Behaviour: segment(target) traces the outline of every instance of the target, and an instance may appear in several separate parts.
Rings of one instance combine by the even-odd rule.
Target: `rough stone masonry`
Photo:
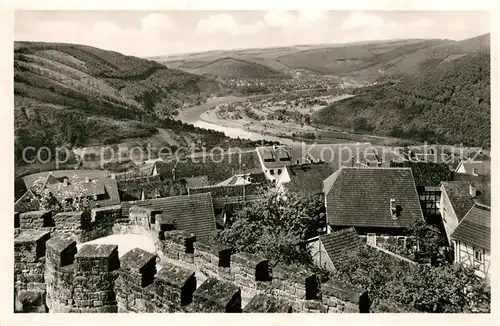
[[[349,285],[331,282],[320,284],[315,273],[307,269],[280,265],[272,266],[268,260],[248,253],[235,253],[233,249],[216,243],[197,242],[196,236],[185,231],[173,230],[168,221],[155,218],[160,213],[146,208],[131,207],[128,219],[121,218],[117,207],[95,209],[90,216],[81,213],[57,214],[53,217],[50,212],[35,212],[21,214],[15,241],[15,312],[26,312],[116,313],[121,312],[145,313],[154,312],[369,312],[371,303],[366,292]],[[105,235],[135,233],[152,237],[157,251],[152,253],[136,248],[119,258],[117,245],[85,244],[78,251],[76,244]],[[243,295],[249,298],[246,305],[242,307]],[[204,281],[199,283],[197,276]]]

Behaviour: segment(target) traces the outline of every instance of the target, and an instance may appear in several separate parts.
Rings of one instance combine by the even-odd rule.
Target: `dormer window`
[[[393,198],[391,198],[390,201],[390,210],[391,216],[393,219],[397,219],[400,215],[402,210],[402,208],[400,205],[396,205],[396,200]]]

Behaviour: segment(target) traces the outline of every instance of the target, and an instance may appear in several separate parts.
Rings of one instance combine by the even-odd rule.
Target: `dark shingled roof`
[[[41,209],[40,208],[40,202],[33,192],[30,189],[26,192],[15,202],[14,207],[14,211],[20,213],[37,210]]]
[[[327,205],[326,209],[328,224],[336,226],[384,227],[393,228],[401,228],[410,226],[417,219],[424,219],[412,173],[411,168],[353,168],[343,167],[324,181],[324,185]],[[392,219],[390,208],[390,199],[395,199],[397,206],[401,206],[400,216]]]
[[[451,236],[451,238],[488,250],[491,250],[491,211],[490,207],[479,204],[475,204],[467,213],[461,221]]]
[[[288,174],[290,178],[290,182],[284,184],[287,189],[291,191],[309,194],[317,194],[323,192],[323,186],[322,181],[332,174],[334,171],[332,167],[329,163],[313,163],[309,164],[290,166],[286,167]]]
[[[209,193],[201,193],[199,194],[193,194],[189,195],[175,196],[139,201],[122,202],[122,215],[128,217],[130,207],[135,206],[144,207],[167,214],[173,218],[175,228],[195,234],[199,240],[205,240],[209,239],[212,233],[216,231],[216,226],[211,194]]]
[[[482,204],[487,204],[488,202],[485,197],[480,195],[473,198],[470,193],[470,183],[466,181],[451,181],[449,182],[442,182],[441,186],[446,193],[454,210],[458,220],[461,221],[468,211],[473,207],[476,202]]]
[[[323,235],[321,234],[319,238],[330,258],[334,261],[345,255],[349,252],[359,249],[361,242],[359,238],[357,233],[354,228],[349,228],[342,230]]]
[[[123,266],[127,268],[139,271],[145,266],[151,263],[156,261],[156,256],[149,252],[139,248],[134,248],[125,254],[120,260]]]

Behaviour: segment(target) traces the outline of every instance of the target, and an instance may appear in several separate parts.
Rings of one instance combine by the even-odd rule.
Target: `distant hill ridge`
[[[214,51],[162,57],[157,55],[154,59],[168,66],[195,73],[207,73],[223,76],[228,68],[224,65],[209,65],[218,61],[222,57],[256,63],[282,73],[293,70],[305,69],[319,74],[343,75],[371,82],[418,72],[427,69],[432,69],[442,62],[456,59],[464,55],[485,51],[489,51],[489,33],[472,38],[460,41],[456,41],[445,39],[407,39],[376,41],[368,41],[352,43],[293,46],[262,49],[246,49]],[[203,67],[207,65],[211,66],[205,71],[196,71],[196,67]]]
[[[453,60],[434,64],[432,68],[422,69],[412,74],[401,77],[398,81],[358,89],[354,97],[336,102],[313,115],[314,123],[325,124],[350,129],[356,132],[375,134],[427,142],[453,145],[461,143],[467,146],[479,146],[487,148],[491,147],[490,134],[491,121],[490,82],[490,54],[484,50],[476,53],[464,55]]]

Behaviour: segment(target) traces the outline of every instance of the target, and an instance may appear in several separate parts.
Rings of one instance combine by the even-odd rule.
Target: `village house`
[[[122,201],[136,200],[143,199],[161,197],[160,189],[159,189],[162,184],[161,176],[157,175],[149,175],[138,177],[124,178],[117,180],[117,185],[120,192],[120,197]]]
[[[108,175],[107,171],[91,170],[59,170],[24,177],[24,181],[28,190],[24,195],[15,202],[15,210],[19,213],[29,210],[33,210],[37,205],[39,210],[40,201],[33,191],[33,187],[38,186],[49,191],[54,202],[60,204],[79,198],[85,197],[89,199],[94,207],[102,207],[115,205],[120,203],[120,198],[116,180]],[[38,180],[42,180],[42,184],[37,184]]]
[[[286,190],[307,195],[320,195],[323,201],[323,186],[322,181],[334,172],[330,164],[326,163],[308,163],[310,164],[294,165],[284,167],[283,171],[276,179],[276,188],[281,191]]]
[[[487,175],[491,174],[491,162],[489,161],[473,161],[470,160],[466,161],[461,161],[455,170],[455,173],[465,174],[477,176],[482,175]]]
[[[411,168],[361,168],[343,167],[323,181],[328,232],[341,230],[347,228],[353,227],[358,234],[373,237],[380,235],[391,236],[404,236],[406,231],[415,221],[424,219]]]
[[[475,269],[478,276],[489,279],[490,275],[489,269],[491,260],[491,210],[489,206],[478,204],[474,204],[474,206],[468,211],[455,229],[450,238],[454,249],[454,262],[473,267]]]
[[[489,205],[489,191],[484,191],[483,188],[478,189],[474,183],[463,181],[447,181],[440,184],[441,194],[439,205],[439,209],[446,235],[449,243],[451,244],[451,236],[461,221],[470,209],[477,203]]]
[[[309,240],[307,246],[310,250],[311,256],[316,266],[323,268],[330,271],[335,271],[335,262],[342,259],[348,255],[359,250],[362,243],[357,233],[353,227],[318,236]]]
[[[302,153],[302,148],[295,146],[288,147],[284,146],[278,146],[259,147],[257,148],[257,152],[262,170],[265,174],[266,178],[272,181],[276,179],[284,170],[286,166],[298,165],[306,163],[310,163],[318,161],[313,156],[306,153]]]
[[[129,201],[121,203],[123,217],[128,217],[130,208],[133,206],[145,207],[162,214],[160,218],[165,219],[165,223],[160,222],[160,224],[171,224],[174,229],[185,231],[192,233],[201,241],[209,241],[216,230],[216,224],[211,194],[209,193],[194,194],[168,197],[138,201]]]

